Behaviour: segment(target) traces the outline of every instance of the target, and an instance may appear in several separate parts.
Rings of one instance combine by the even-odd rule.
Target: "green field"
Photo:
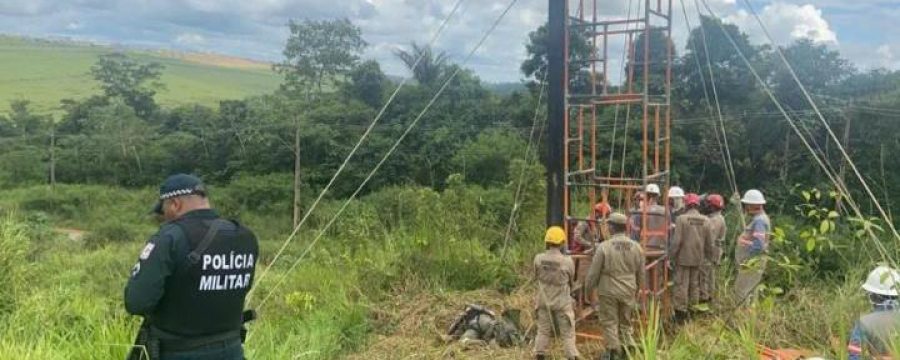
[[[59,107],[60,100],[68,98],[79,99],[98,93],[100,89],[87,72],[99,55],[115,51],[112,47],[0,36],[0,107],[5,107],[10,101],[22,99],[31,101],[34,110],[40,112],[55,112]],[[271,91],[277,88],[281,78],[265,64],[211,55],[179,56],[157,52],[129,50],[128,54],[141,60],[158,62],[165,66],[162,78],[165,88],[157,93],[157,101],[166,106],[195,103],[207,105],[216,105],[218,101],[225,99],[235,99]]]

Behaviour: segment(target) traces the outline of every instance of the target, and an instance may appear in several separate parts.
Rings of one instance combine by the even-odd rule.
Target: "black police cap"
[[[176,174],[167,178],[162,184],[159,189],[159,197],[157,202],[151,212],[162,215],[162,203],[164,200],[182,196],[195,195],[206,196],[206,190],[205,186],[199,178],[195,176],[186,174]]]

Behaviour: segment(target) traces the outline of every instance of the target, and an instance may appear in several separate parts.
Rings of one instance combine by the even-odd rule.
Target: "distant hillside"
[[[58,109],[60,100],[67,98],[81,99],[99,92],[99,88],[87,72],[99,55],[110,52],[120,50],[112,47],[63,41],[34,39],[6,36],[0,36],[0,112],[5,111],[9,102],[18,99],[32,100],[34,110],[42,112],[54,112]],[[166,66],[161,80],[167,87],[158,93],[157,100],[164,106],[192,103],[215,105],[221,100],[242,98],[251,95],[266,93],[276,89],[281,78],[271,71],[271,66],[267,63],[213,54],[204,54],[162,51],[123,50],[130,55],[141,60],[158,62]]]

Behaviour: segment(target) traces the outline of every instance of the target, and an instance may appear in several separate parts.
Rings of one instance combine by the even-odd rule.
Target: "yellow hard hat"
[[[548,228],[545,235],[545,242],[549,244],[558,245],[564,244],[566,241],[566,235],[565,230],[561,227],[557,226],[553,226]]]

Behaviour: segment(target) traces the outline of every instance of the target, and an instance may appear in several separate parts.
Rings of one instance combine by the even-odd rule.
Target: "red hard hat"
[[[608,203],[604,202],[600,202],[596,204],[595,203],[594,209],[593,207],[595,213],[600,216],[606,216],[610,214],[611,212],[611,208]]]
[[[707,197],[707,201],[710,206],[718,210],[724,209],[724,199],[721,195],[717,194],[712,194]]]
[[[700,196],[694,193],[689,193],[685,195],[684,200],[684,205],[687,206],[699,206],[700,204]]]

